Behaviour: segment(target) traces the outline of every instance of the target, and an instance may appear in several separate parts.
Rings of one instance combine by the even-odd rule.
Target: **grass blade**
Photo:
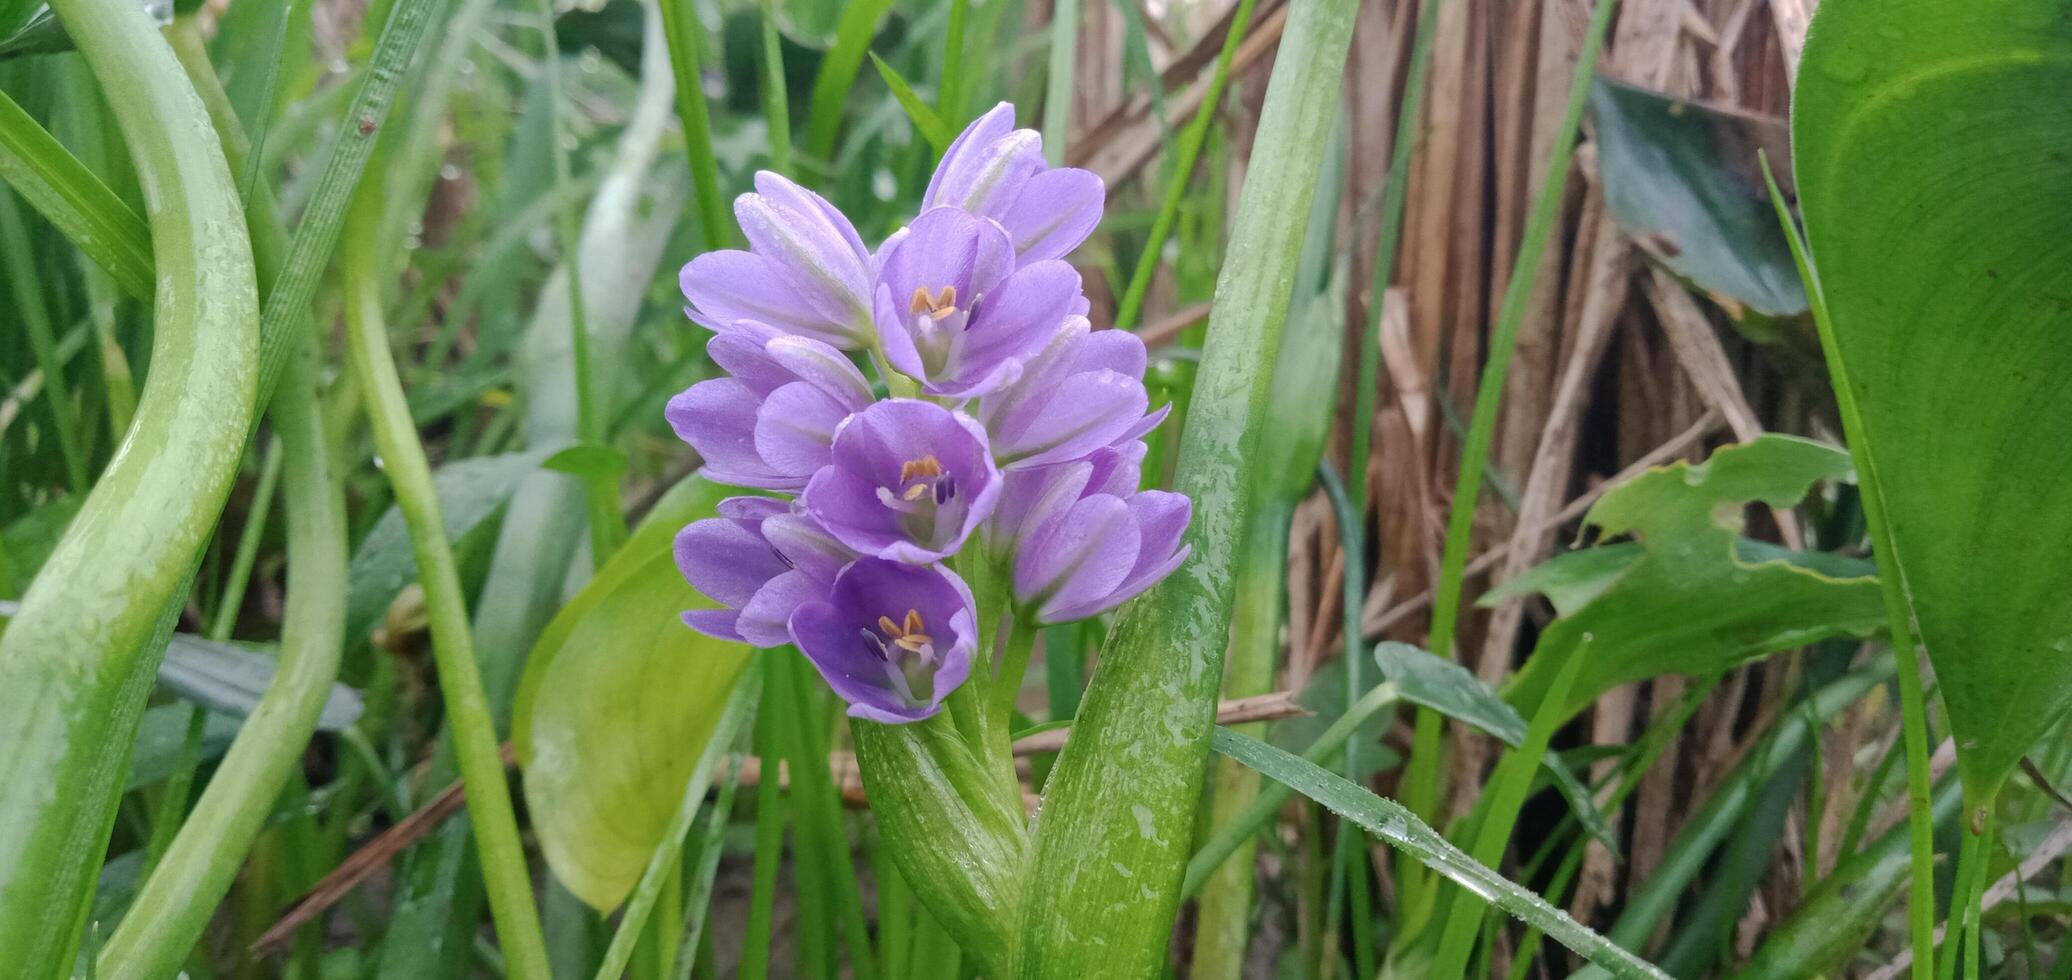
[[[1401,805],[1373,794],[1331,772],[1292,754],[1219,727],[1212,738],[1215,751],[1250,767],[1321,804],[1475,894],[1520,919],[1623,980],[1667,980],[1667,975],[1569,917],[1534,893],[1470,858]]]
[[[702,41],[702,27],[692,0],[657,0],[661,21],[661,33],[667,47],[675,77],[677,110],[684,132],[689,160],[694,206],[703,245],[708,250],[726,247],[732,242],[730,215],[720,191],[716,157],[712,145],[711,128],[702,82],[699,51]]]
[[[152,242],[148,226],[133,210],[12,99],[0,91],[0,177],[110,276],[119,288],[134,299],[149,301],[153,295],[154,276]]]
[[[860,0],[844,5],[835,41],[822,62],[810,98],[807,150],[817,163],[824,165],[832,161],[844,105],[879,23],[892,6],[892,0]]]

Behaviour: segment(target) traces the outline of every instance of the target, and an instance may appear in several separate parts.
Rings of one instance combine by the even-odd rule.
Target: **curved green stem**
[[[169,848],[100,954],[97,976],[145,980],[177,973],[241,866],[245,854],[265,824],[273,800],[301,758],[336,675],[342,650],[347,550],[342,486],[332,473],[315,392],[316,358],[313,343],[306,342],[303,355],[290,361],[271,411],[284,462],[288,528],[288,588],[280,654],[274,677]]]
[[[434,655],[457,762],[467,791],[470,822],[480,850],[482,872],[509,976],[525,980],[547,980],[550,976],[544,941],[495,732],[493,717],[475,657],[464,596],[423,447],[418,438],[390,349],[382,303],[378,236],[382,199],[378,192],[360,196],[349,216],[342,256],[347,335],[353,368],[365,395],[374,441],[411,536],[425,598]]]
[[[98,484],[27,592],[0,648],[0,806],[0,948],[24,975],[51,976],[70,969],[102,850],[107,842],[135,730],[174,612],[236,474],[253,410],[260,316],[251,253],[234,182],[216,140],[193,138],[209,131],[207,115],[147,13],[130,0],[58,0],[53,6],[99,81],[127,141],[144,189],[156,256],[155,347],[135,421]]]

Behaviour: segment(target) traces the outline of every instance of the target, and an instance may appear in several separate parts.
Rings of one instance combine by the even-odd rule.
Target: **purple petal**
[[[1148,362],[1148,353],[1140,337],[1131,332],[1110,329],[1090,332],[1075,348],[1071,371],[1076,373],[1104,369],[1139,378],[1145,374]]]
[[[829,593],[831,581],[817,581],[800,571],[789,571],[774,577],[755,593],[741,609],[736,629],[744,641],[763,648],[780,647],[790,642],[788,624],[794,611],[806,602],[825,599]]]
[[[874,394],[868,381],[846,354],[826,344],[806,337],[780,336],[769,340],[766,346],[767,357],[798,380],[812,385],[851,411],[861,410],[873,400]]]
[[[831,583],[841,568],[858,557],[857,553],[843,545],[804,513],[787,513],[766,519],[761,526],[762,535],[797,571],[823,584]]]
[[[908,300],[916,288],[926,288],[933,294],[945,286],[954,287],[959,304],[968,306],[973,299],[997,286],[1015,269],[1015,258],[1008,236],[998,225],[958,209],[945,207],[925,211],[907,227],[907,233],[897,244],[889,247],[875,279],[882,286],[890,286],[895,302]]]
[[[1076,459],[1120,440],[1143,418],[1148,398],[1140,380],[1111,371],[1099,371],[1072,375],[1063,381],[1040,411],[1027,412],[1006,432],[994,432],[994,452],[1007,466],[1028,467]]]
[[[1124,580],[1137,560],[1140,536],[1128,505],[1117,497],[1098,495],[1079,500],[1044,534],[1034,540],[1016,557],[1015,588],[1018,599],[1040,602],[1036,613],[1041,621],[1054,622],[1053,610],[1102,601]]]
[[[738,631],[736,625],[740,613],[732,609],[685,610],[681,615],[682,622],[690,628],[713,638],[733,642],[747,642]]]
[[[1057,168],[1030,177],[1008,209],[994,217],[1007,229],[1022,263],[1065,257],[1086,239],[1100,222],[1105,201],[1105,188],[1100,178],[1090,171],[1074,168]]]
[[[1014,129],[1015,109],[1011,103],[1001,102],[968,125],[950,145],[932,176],[923,199],[923,209],[949,203],[940,199],[945,181],[958,184],[966,182],[966,175],[974,166],[979,149],[997,141]]]
[[[838,465],[830,465],[817,472],[808,483],[800,497],[801,504],[828,532],[845,546],[863,554],[876,555],[905,541],[905,534],[894,513],[879,502],[876,495],[878,484]]]
[[[770,340],[785,335],[773,327],[753,320],[738,320],[707,342],[707,354],[722,370],[762,395],[793,379],[793,373],[775,360],[766,349]]]
[[[778,275],[776,282],[795,292],[795,302],[814,312],[824,324],[822,332],[848,338],[851,347],[867,314],[869,256],[848,221],[816,195],[775,174],[761,173],[756,177],[759,193],[742,195],[734,205],[737,219],[755,254],[766,259]]]
[[[1083,460],[1056,466],[1008,471],[1003,475],[1002,491],[984,532],[988,550],[1001,554],[1016,554],[1082,496],[1095,468]]]
[[[798,647],[838,696],[851,705],[850,714],[895,724],[927,717],[939,710],[939,705],[911,705],[890,688],[884,665],[877,655],[860,641],[853,621],[829,602],[816,600],[799,605],[788,622],[788,633]]]
[[[985,217],[996,217],[1010,207],[1026,182],[1046,170],[1040,135],[1031,129],[1010,130],[987,141],[961,139],[939,166],[924,201],[928,207],[957,207]]]
[[[732,520],[752,523],[759,527],[765,520],[787,514],[791,507],[782,499],[764,496],[738,496],[723,499],[716,506],[716,510],[721,516]]]
[[[909,318],[901,314],[899,303],[890,285],[881,283],[877,288],[874,304],[874,328],[887,362],[893,369],[912,378],[924,378],[928,373],[910,327]]]
[[[1052,609],[1053,622],[1064,622],[1082,619],[1104,612],[1141,593],[1166,577],[1183,563],[1192,550],[1179,544],[1191,516],[1191,502],[1184,495],[1160,491],[1145,491],[1132,496],[1128,501],[1132,519],[1140,532],[1139,550],[1132,568],[1106,599]]]
[[[792,284],[785,272],[767,257],[736,250],[721,250],[700,255],[685,266],[680,274],[680,287],[693,308],[693,319],[715,332],[724,332],[741,320],[759,321],[783,331],[817,338],[834,344],[854,346],[847,317],[829,317]]]
[[[679,570],[694,589],[720,605],[739,608],[772,578],[790,569],[754,528],[742,522],[714,518],[693,522],[677,534],[674,544],[674,555]]]
[[[796,474],[803,480],[828,462],[834,431],[850,413],[847,407],[829,398],[825,392],[805,382],[793,382],[772,392],[758,411],[754,432],[754,449],[766,465],[780,474]]]
[[[1138,492],[1141,482],[1141,462],[1145,456],[1148,448],[1142,441],[1130,441],[1095,451],[1086,458],[1093,470],[1088,479],[1089,486],[1088,493],[1102,493],[1127,498]]]
[[[1042,350],[1059,329],[1080,294],[1081,277],[1070,264],[1054,260],[1022,265],[996,289],[986,295],[969,328],[964,353],[968,363],[992,365],[1006,358],[1026,358]]]
[[[760,400],[748,386],[730,377],[701,381],[671,399],[664,413],[679,437],[694,447],[703,459],[708,476],[716,482],[771,489],[797,485],[771,470],[756,452],[754,444],[755,414]]]

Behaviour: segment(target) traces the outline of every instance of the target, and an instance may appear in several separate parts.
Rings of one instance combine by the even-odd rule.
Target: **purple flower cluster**
[[[947,562],[982,562],[1012,589],[1012,614],[1030,623],[1070,622],[1111,609],[1169,574],[1188,554],[1181,541],[1191,510],[1184,495],[1138,489],[1145,437],[1166,414],[1147,410],[1145,347],[1133,334],[1092,330],[1078,272],[1063,260],[1100,221],[1105,189],[1090,171],[1046,166],[1037,132],[1015,128],[1013,107],[1003,103],[971,124],[948,149],[924,196],[922,213],[872,252],[837,208],[781,176],[762,172],[734,209],[750,248],[699,255],[680,274],[691,319],[714,332],[707,351],[726,376],[698,383],[671,400],[666,413],[677,434],[701,454],[707,478],[795,497],[736,497],[678,534],[675,558],[690,583],[723,608],[685,612],[685,623],[712,636],[768,647],[796,644],[858,717],[896,724],[930,717],[971,673],[983,629],[971,590]],[[893,397],[880,397],[857,360],[867,360]]]

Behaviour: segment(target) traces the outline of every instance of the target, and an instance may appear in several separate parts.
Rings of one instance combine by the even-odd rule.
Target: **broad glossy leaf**
[[[1574,713],[1614,686],[1665,674],[1706,674],[1776,651],[1835,636],[1870,636],[1886,622],[1879,584],[1868,574],[1840,577],[1829,573],[1869,569],[1830,557],[1806,556],[1741,540],[1744,506],[1758,501],[1777,508],[1795,505],[1817,482],[1846,479],[1851,473],[1850,457],[1835,447],[1792,437],[1772,435],[1721,449],[1702,464],[1679,463],[1649,471],[1604,495],[1586,519],[1606,536],[1633,534],[1639,542],[1569,553],[1533,570],[1525,579],[1533,589],[1562,597],[1563,615],[1543,633],[1533,656],[1505,689],[1506,699],[1529,715],[1567,651],[1588,634],[1594,637],[1563,712]],[[1618,548],[1619,560],[1592,553]]]
[[[353,555],[348,571],[348,593],[345,635],[349,644],[359,642],[372,630],[396,595],[417,577],[416,560],[401,513],[393,504],[374,524]],[[449,539],[459,541],[503,506],[525,476],[537,470],[552,450],[533,451],[464,459],[440,467],[433,478]]]
[[[708,638],[682,625],[681,611],[713,606],[683,580],[674,563],[672,541],[680,526],[711,513],[725,489],[693,477],[671,491],[643,526],[551,622],[532,651],[516,699],[513,734],[534,831],[557,878],[573,893],[600,911],[615,908],[630,892],[680,804],[686,783],[751,652],[747,647]]]
[[[1822,4],[1808,42],[1793,113],[1796,167],[1813,258],[1832,321],[1836,377],[1846,382],[1862,421],[1859,437],[1890,526],[1892,554],[1878,557],[1900,581],[1950,715],[1967,794],[1977,801],[1994,792],[2024,754],[2072,710],[2072,567],[2065,554],[2072,532],[2072,270],[2072,100],[2072,11],[2060,0],[1833,0]]]
[[[125,784],[125,791],[155,784],[168,778],[178,766],[179,758],[195,705],[175,702],[146,709],[139,724],[137,739],[130,760],[130,773]],[[197,758],[206,761],[218,758],[228,749],[241,725],[241,718],[212,712],[205,721]]]
[[[1770,317],[1805,313],[1808,304],[1789,248],[1755,167],[1757,147],[1785,144],[1782,123],[1726,113],[1600,78],[1595,81],[1590,100],[1598,148],[1598,166],[1609,212],[1658,262],[1722,300],[1744,305]]]

